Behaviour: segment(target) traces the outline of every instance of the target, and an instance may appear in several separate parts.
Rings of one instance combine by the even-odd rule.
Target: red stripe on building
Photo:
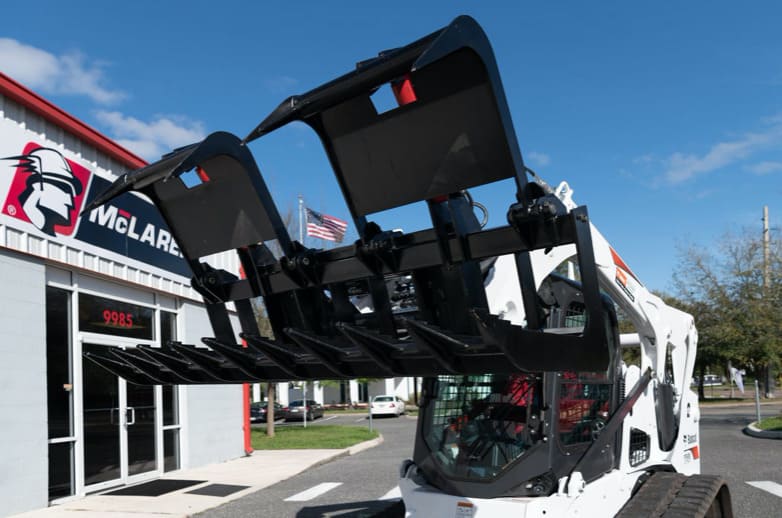
[[[10,99],[77,137],[86,143],[94,147],[99,151],[109,156],[131,169],[137,169],[147,164],[144,160],[89,126],[7,76],[0,71],[0,94]]]

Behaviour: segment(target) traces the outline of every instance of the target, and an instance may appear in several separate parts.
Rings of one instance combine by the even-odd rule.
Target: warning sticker
[[[456,508],[455,518],[473,518],[475,511],[474,503],[462,501],[458,501]]]
[[[634,279],[628,275],[629,274],[617,265],[615,278],[617,285],[619,285],[631,301],[635,301],[634,293],[636,289],[636,287]]]

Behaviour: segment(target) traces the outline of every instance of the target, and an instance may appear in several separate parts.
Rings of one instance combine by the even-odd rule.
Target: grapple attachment
[[[612,327],[604,325],[614,309],[600,296],[586,208],[568,210],[549,190],[527,179],[493,54],[483,31],[472,18],[459,17],[449,26],[404,47],[380,53],[378,57],[359,63],[355,70],[302,95],[288,98],[243,141],[226,133],[214,133],[201,142],[176,150],[153,164],[119,178],[88,210],[128,190],[142,191],[157,205],[193,271],[193,286],[203,296],[215,336],[203,339],[204,348],[180,343],[87,355],[90,359],[134,383],[224,383],[280,380],[497,373],[550,370],[607,370],[615,343]],[[319,134],[359,234],[355,244],[330,250],[311,249],[291,240],[246,143],[297,119],[306,123]],[[490,314],[484,284],[493,258],[513,254],[526,318],[523,327]],[[482,231],[465,189],[504,179],[514,179],[516,192],[508,213],[509,225]],[[529,252],[575,243],[581,284],[549,275],[542,294],[534,279]],[[369,214],[416,202],[428,204],[432,227],[412,233],[384,230],[366,218]],[[228,249],[237,252],[245,278],[212,267],[202,258]],[[370,96],[386,84],[392,86],[400,106],[379,114]],[[251,301],[260,296],[274,336],[261,336]],[[244,346],[237,344],[225,304],[233,301],[241,324]],[[577,309],[580,327],[567,326],[567,314]],[[359,312],[358,300],[372,311]]]

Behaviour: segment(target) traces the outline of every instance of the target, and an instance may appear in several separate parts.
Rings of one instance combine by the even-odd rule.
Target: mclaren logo
[[[103,205],[91,211],[88,217],[89,221],[113,230],[118,233],[178,257],[182,256],[176,243],[169,232],[150,223],[143,224],[139,222],[137,217],[124,210],[112,205]]]
[[[29,143],[21,155],[4,157],[3,160],[15,161],[11,166],[17,168],[5,203],[3,207],[3,213],[30,223],[43,232],[51,236],[72,234],[76,225],[78,213],[81,207],[90,173],[84,168],[64,158],[59,151]]]

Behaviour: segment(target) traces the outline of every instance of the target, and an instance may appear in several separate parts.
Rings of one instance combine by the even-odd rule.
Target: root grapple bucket
[[[355,70],[306,93],[287,99],[244,139],[220,131],[201,142],[175,150],[157,162],[122,176],[88,207],[88,211],[131,189],[147,195],[161,212],[193,272],[192,285],[203,297],[215,335],[197,346],[173,342],[157,347],[107,348],[104,354],[88,353],[86,357],[135,384],[209,384],[283,380],[494,373],[565,370],[607,370],[616,338],[605,326],[606,315],[613,315],[612,306],[600,295],[586,207],[568,211],[556,196],[536,182],[528,182],[492,50],[482,29],[470,17],[459,17],[446,27],[404,47],[389,50],[357,65]],[[330,250],[310,249],[291,239],[246,143],[293,121],[306,122],[320,137],[359,235],[355,243]],[[494,257],[513,254],[526,315],[526,325],[516,325],[490,313],[483,281]],[[508,210],[508,225],[482,231],[465,189],[511,178],[517,188]],[[529,252],[574,243],[577,252],[580,283],[549,275],[544,298],[534,280]],[[431,228],[411,233],[381,229],[368,215],[415,202],[428,204]],[[237,252],[245,277],[212,268],[203,258],[229,249]],[[400,106],[379,114],[370,97],[377,89],[391,84]],[[274,336],[261,336],[251,302],[261,296]],[[565,308],[582,307],[582,327],[564,327]],[[232,328],[226,303],[233,303],[241,325],[241,346]],[[373,311],[360,313],[354,301],[367,300]],[[187,174],[198,174],[196,186],[183,181]]]

